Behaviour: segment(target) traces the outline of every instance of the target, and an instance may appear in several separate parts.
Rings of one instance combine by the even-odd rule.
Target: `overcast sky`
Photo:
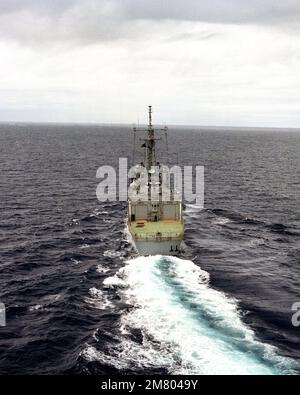
[[[133,123],[145,120],[147,104],[153,104],[155,121],[177,124],[289,127],[300,127],[300,0],[0,0],[0,121],[101,122]]]

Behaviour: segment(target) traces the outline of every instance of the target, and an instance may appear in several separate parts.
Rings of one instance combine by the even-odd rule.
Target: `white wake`
[[[108,357],[89,347],[85,353],[87,358],[107,359],[113,365],[121,367],[139,366],[143,368],[164,368],[172,374],[276,374],[293,373],[293,361],[278,355],[274,347],[262,343],[256,339],[253,332],[242,322],[236,301],[209,287],[209,274],[190,261],[172,257],[140,257],[130,261],[113,277],[107,278],[104,282],[104,286],[117,289],[123,300],[134,307],[121,317],[122,342]],[[142,333],[142,343],[135,342],[130,335],[134,330]]]

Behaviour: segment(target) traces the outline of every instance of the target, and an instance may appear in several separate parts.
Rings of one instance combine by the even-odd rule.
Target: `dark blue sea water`
[[[300,329],[291,325],[292,305],[300,300],[300,154],[300,133],[296,131],[187,128],[171,128],[169,139],[171,156],[182,165],[198,164],[205,166],[205,210],[188,204],[185,213],[186,228],[184,253],[178,258],[138,258],[129,241],[125,225],[126,203],[98,203],[96,196],[96,169],[103,164],[117,165],[119,157],[131,156],[132,138],[130,129],[126,127],[43,125],[1,125],[0,129],[1,172],[0,177],[0,302],[5,303],[7,311],[7,326],[0,329],[0,374],[67,374],[140,373],[253,373],[282,374],[299,373],[300,344]]]

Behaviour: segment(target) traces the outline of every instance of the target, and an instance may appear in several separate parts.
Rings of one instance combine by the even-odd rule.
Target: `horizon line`
[[[93,122],[89,121],[83,122],[74,121],[76,122],[66,121],[5,121],[0,121],[0,125],[9,125],[13,124],[20,125],[24,125],[28,124],[35,125],[62,125],[66,126],[71,125],[97,126],[117,126],[132,127],[137,125],[137,123],[129,123],[107,122]],[[240,128],[251,129],[272,129],[287,130],[285,129],[294,130],[300,130],[300,126],[298,127],[269,126],[257,126],[227,125],[211,125],[189,124],[182,124],[171,124],[167,125],[169,127],[184,127],[191,128],[195,127],[200,128],[220,128],[224,129],[229,128],[242,129]],[[157,123],[156,126],[167,126],[166,123]],[[141,126],[147,126],[147,124],[138,124]]]

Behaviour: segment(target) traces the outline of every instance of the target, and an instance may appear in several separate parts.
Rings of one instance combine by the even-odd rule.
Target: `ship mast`
[[[146,132],[144,138],[138,139],[143,142],[142,148],[145,148],[145,163],[143,163],[149,173],[152,169],[152,167],[156,166],[157,162],[156,161],[156,141],[162,138],[155,138],[155,131],[165,132],[166,140],[167,136],[168,128],[166,127],[162,129],[154,129],[152,122],[152,105],[148,106],[148,110],[149,122],[147,128],[142,129],[135,127],[133,128],[134,134],[133,160],[134,163],[135,157],[135,152],[136,136],[137,132]]]
[[[146,167],[149,171],[155,164],[156,159],[155,150],[155,139],[154,130],[152,124],[152,106],[149,106],[149,118],[148,133],[148,137],[146,143],[146,149],[147,147],[146,154]]]

